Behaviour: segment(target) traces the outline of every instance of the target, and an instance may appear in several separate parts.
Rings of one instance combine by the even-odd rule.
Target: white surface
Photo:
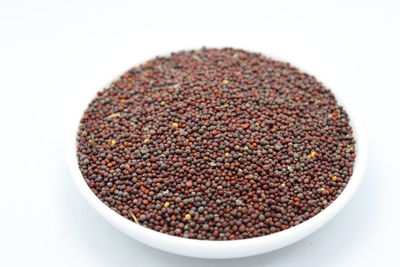
[[[96,196],[88,186],[83,177],[78,165],[78,159],[76,155],[76,136],[80,120],[84,111],[91,98],[81,107],[75,106],[74,110],[70,115],[72,121],[71,126],[68,130],[66,153],[66,157],[71,175],[79,191],[88,204],[92,206],[102,217],[121,231],[141,242],[147,245],[169,252],[180,255],[200,258],[217,259],[226,259],[239,258],[258,255],[264,253],[276,250],[289,245],[311,234],[320,228],[328,222],[347,205],[356,192],[363,178],[366,166],[367,154],[368,147],[364,128],[360,120],[360,116],[355,108],[338,95],[339,88],[337,83],[324,83],[328,86],[333,86],[337,101],[347,112],[349,116],[355,138],[357,140],[356,147],[357,155],[353,173],[350,181],[344,190],[334,202],[316,216],[296,226],[274,234],[260,237],[241,240],[227,241],[214,241],[190,239],[176,237],[169,235],[160,233],[138,225],[124,218],[113,211],[101,201]],[[302,66],[298,66],[302,71],[306,71]],[[283,57],[278,57],[272,56],[277,59]]]
[[[2,168],[0,189],[0,266],[378,266],[400,266],[399,223],[400,219],[399,196],[400,180],[399,167],[399,93],[400,1],[329,1],[281,1],[272,5],[264,1],[173,1],[128,1],[124,2],[80,1],[0,1],[0,111],[2,116],[0,164]],[[64,151],[67,131],[71,125],[71,111],[112,77],[131,67],[132,62],[138,62],[169,51],[202,46],[230,46],[271,53],[303,66],[329,84],[337,83],[339,88],[348,88],[339,93],[363,113],[369,141],[369,158],[366,176],[358,192],[348,206],[329,223],[311,236],[286,248],[259,256],[235,260],[203,260],[177,256],[159,251],[141,244],[124,235],[104,221],[85,202],[72,183],[67,169]]]

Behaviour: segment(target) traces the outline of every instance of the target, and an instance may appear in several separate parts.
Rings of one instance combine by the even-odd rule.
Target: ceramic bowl
[[[358,120],[353,115],[351,107],[346,105],[344,101],[333,91],[338,103],[343,106],[350,118],[356,140],[356,159],[354,167],[354,171],[349,183],[344,190],[334,202],[325,209],[311,219],[305,221],[298,225],[285,230],[265,236],[240,240],[226,241],[211,241],[190,239],[173,236],[155,231],[139,225],[121,216],[102,203],[89,188],[84,179],[79,169],[76,153],[76,137],[79,122],[85,108],[81,108],[79,115],[77,114],[75,127],[72,127],[68,142],[67,153],[67,157],[70,171],[74,182],[85,200],[107,221],[115,227],[129,236],[143,243],[158,249],[172,253],[191,257],[220,259],[225,258],[236,258],[250,256],[268,252],[278,249],[293,243],[311,234],[332,219],[349,201],[357,190],[362,179],[364,170],[366,165],[367,149],[365,137]]]

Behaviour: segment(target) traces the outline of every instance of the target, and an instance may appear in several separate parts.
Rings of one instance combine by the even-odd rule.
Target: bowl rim
[[[79,128],[79,123],[83,113],[87,106],[93,98],[87,102],[85,107],[79,110],[76,114],[76,119],[72,121],[77,124],[69,130],[66,151],[66,157],[70,173],[77,188],[86,201],[107,221],[126,234],[141,242],[153,247],[172,253],[187,256],[202,258],[236,258],[256,255],[278,249],[293,243],[305,237],[314,232],[334,217],[350,200],[357,190],[361,182],[366,167],[367,155],[367,141],[360,118],[355,110],[346,105],[339,93],[327,86],[326,83],[317,78],[317,80],[332,92],[338,104],[343,107],[349,117],[350,122],[356,141],[356,157],[352,175],[347,185],[341,194],[326,208],[313,217],[285,230],[263,236],[237,240],[205,240],[191,239],[174,236],[156,231],[139,225],[125,218],[114,211],[101,201],[91,190],[84,179],[78,165],[78,159],[76,155],[76,136]],[[291,65],[308,74],[313,75],[312,73],[306,71],[303,67],[290,63]],[[288,62],[277,57],[263,54],[265,56],[272,59]],[[111,81],[115,81],[119,76]]]

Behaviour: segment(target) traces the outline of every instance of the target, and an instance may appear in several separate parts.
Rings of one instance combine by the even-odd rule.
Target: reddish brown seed
[[[314,78],[285,63],[237,49],[205,49],[179,52],[166,57],[159,57],[129,71],[96,96],[82,117],[77,139],[79,167],[86,182],[94,194],[115,212],[150,229],[181,237],[214,240],[234,240],[266,235],[287,229],[315,216],[334,201],[343,190],[351,177],[355,158],[355,140],[345,111],[337,103],[332,93]]]

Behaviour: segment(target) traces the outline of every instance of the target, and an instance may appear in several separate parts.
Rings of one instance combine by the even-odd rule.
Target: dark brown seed
[[[344,189],[352,174],[355,157],[355,142],[347,114],[337,103],[332,93],[313,77],[285,63],[237,49],[204,49],[194,51],[185,51],[154,59],[128,71],[104,90],[92,101],[82,117],[77,139],[79,167],[87,184],[100,200],[120,215],[145,227],[168,234],[190,238],[216,240],[234,240],[266,235],[292,227],[316,215],[333,202]]]

